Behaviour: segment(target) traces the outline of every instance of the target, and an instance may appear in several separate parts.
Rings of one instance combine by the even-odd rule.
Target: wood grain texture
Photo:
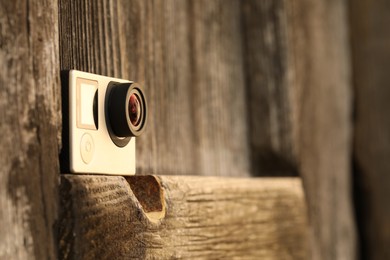
[[[302,176],[308,203],[311,232],[310,236],[311,246],[311,259],[356,259],[356,241],[355,222],[353,214],[351,172],[352,104],[350,62],[347,23],[347,6],[346,1],[306,1],[287,1],[289,20],[289,30],[290,62],[293,67],[293,76],[294,100],[292,108],[296,116],[295,126],[298,134],[295,142],[297,146],[299,171]]]
[[[57,213],[57,188],[59,180],[58,154],[61,130],[57,128],[61,121],[60,108],[61,100],[59,80],[58,45],[58,10],[56,1],[0,1],[0,156],[0,259],[56,259],[56,246],[54,237],[55,229],[54,224]]]
[[[96,1],[76,1],[60,0],[60,47],[61,69],[76,69],[105,75],[121,77],[140,82],[144,87],[148,98],[149,110],[149,120],[146,132],[137,139],[137,173],[157,173],[187,175],[236,175],[249,176],[249,148],[247,134],[247,125],[241,39],[241,18],[239,1],[234,0],[194,1],[112,1],[108,0]]]
[[[62,213],[60,235],[60,259],[128,259],[132,258],[145,259],[258,259],[303,259],[307,256],[306,213],[301,183],[298,178],[274,179],[249,179],[177,176],[139,176],[129,177],[79,176],[63,175],[61,183]]]
[[[349,48],[347,21],[346,1],[251,1],[242,1],[245,68],[246,81],[248,89],[249,123],[252,173],[258,175],[270,174],[279,175],[289,175],[297,173],[302,176],[308,201],[311,230],[311,259],[355,259],[356,239],[353,209],[351,174],[352,102]]]
[[[354,259],[356,246],[355,224],[352,212],[351,185],[351,93],[346,5],[346,1],[232,1],[173,1],[69,1],[61,0],[60,5],[60,49],[62,69],[76,69],[134,80],[144,85],[149,98],[150,120],[146,133],[137,140],[138,173],[214,175],[289,175],[300,174],[303,178],[309,205],[311,253],[310,259]]]
[[[247,0],[241,1],[242,15],[242,24],[245,67],[244,71],[248,90],[247,96],[250,142],[252,174],[257,175],[269,175],[282,176],[297,175],[298,171],[297,166],[296,123],[296,114],[293,108],[294,102],[294,87],[291,76],[294,66],[290,61],[291,57],[287,34],[290,24],[287,5],[285,0],[272,0],[262,1]]]
[[[390,205],[388,200],[390,196],[390,164],[389,160],[390,148],[390,118],[388,114],[390,107],[390,91],[389,86],[390,76],[388,72],[390,65],[390,34],[388,28],[390,21],[390,3],[386,1],[376,1],[361,0],[357,1],[350,1],[350,16],[353,62],[353,73],[355,96],[354,152],[356,188],[356,202],[358,210],[359,223],[361,230],[361,241],[362,257],[366,259],[390,259]]]

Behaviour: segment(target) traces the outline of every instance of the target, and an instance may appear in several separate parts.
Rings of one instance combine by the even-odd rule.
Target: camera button
[[[90,134],[86,133],[81,137],[80,149],[82,160],[87,164],[91,162],[94,152],[94,143],[92,138]]]

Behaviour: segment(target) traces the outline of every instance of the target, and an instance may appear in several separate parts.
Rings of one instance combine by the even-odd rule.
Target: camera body
[[[62,152],[63,158],[68,156],[68,160],[62,158],[61,162],[69,165],[69,167],[62,167],[73,173],[127,175],[133,175],[136,171],[136,155],[135,148],[136,142],[135,137],[141,134],[146,124],[147,108],[144,92],[139,84],[126,80],[98,75],[75,70],[69,70],[62,76],[63,92],[66,102],[62,109],[70,114],[63,116],[64,129],[63,134],[68,139]]]

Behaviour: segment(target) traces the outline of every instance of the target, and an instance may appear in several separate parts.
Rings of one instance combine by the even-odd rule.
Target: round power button
[[[90,134],[86,133],[81,138],[80,149],[82,160],[87,164],[91,162],[94,152],[94,145],[93,140]]]

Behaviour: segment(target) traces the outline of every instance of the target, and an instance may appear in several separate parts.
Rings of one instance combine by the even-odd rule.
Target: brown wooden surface
[[[362,256],[368,259],[390,259],[390,205],[389,201],[390,195],[390,163],[389,159],[390,149],[390,118],[389,114],[390,108],[390,90],[389,86],[390,76],[388,71],[390,67],[390,35],[388,27],[390,23],[390,2],[383,0],[378,1],[361,0],[357,1],[350,1],[350,13],[351,35],[353,51],[353,58],[355,101],[355,129],[354,148],[356,191],[356,201],[361,231],[361,244]]]
[[[305,259],[307,251],[306,211],[301,182],[298,178],[261,178],[257,179],[175,176],[143,176],[129,177],[79,176],[65,175],[61,182],[61,209],[62,213],[60,234],[60,259],[175,259]]]
[[[137,169],[139,173],[157,173],[187,175],[234,175],[249,176],[249,152],[247,136],[247,127],[241,39],[240,6],[238,1],[170,1],[69,1],[61,0],[60,5],[60,47],[61,69],[76,69],[105,75],[121,77],[137,81],[144,85],[149,105],[149,120],[146,132],[137,139]]]
[[[299,169],[302,177],[308,201],[309,213],[312,228],[310,237],[312,254],[311,259],[354,259],[356,255],[356,235],[352,201],[351,164],[351,146],[352,130],[351,126],[352,110],[351,78],[347,21],[347,6],[346,1],[318,1],[306,0],[288,2],[292,19],[290,40],[293,44],[292,48],[294,71],[295,108],[298,113],[296,124],[298,135],[297,145]]]
[[[57,189],[59,173],[58,156],[59,127],[61,119],[60,114],[60,99],[58,49],[58,10],[56,1],[0,1],[0,156],[0,259],[56,259],[56,246],[54,236],[55,231],[54,222],[57,214]]]
[[[291,51],[288,47],[287,33],[292,22],[288,14],[289,10],[285,0],[269,0],[263,1],[245,0],[241,2],[242,14],[242,33],[244,62],[244,72],[247,86],[248,124],[251,160],[252,175],[283,176],[297,175],[297,146],[295,142],[296,136],[296,126],[297,122],[295,117],[298,112],[293,110],[294,100],[294,88],[291,73],[295,67],[291,62]]]
[[[352,113],[349,46],[347,24],[346,1],[247,1],[242,2],[246,65],[245,70],[248,87],[249,117],[253,173],[259,175],[269,174],[286,175],[297,173],[302,176],[308,200],[309,214],[311,225],[311,259],[355,259],[356,238],[353,212],[350,160],[351,156],[351,119]]]
[[[58,169],[58,146],[60,139],[60,101],[58,69],[76,69],[138,81],[145,86],[149,99],[151,117],[146,134],[138,139],[138,173],[244,176],[257,175],[302,175],[308,201],[310,224],[311,258],[335,259],[351,259],[355,257],[356,239],[351,197],[352,93],[348,39],[346,1],[293,1],[281,0],[235,1],[231,0],[195,1],[110,1],[59,1],[60,18],[57,23],[57,2],[1,1],[0,22],[0,134],[0,208],[0,256],[7,258],[55,258],[52,231],[56,209],[56,184]],[[386,13],[388,8],[386,3],[361,0],[351,6],[354,80],[356,93],[355,151],[358,202],[364,247],[362,256],[387,257],[389,209],[387,205],[388,167],[387,160],[388,148],[386,107],[387,54]]]
[[[110,1],[60,2],[60,27],[61,69],[73,68],[140,81],[148,92],[151,116],[147,132],[138,139],[137,148],[138,173],[190,175],[293,175],[299,172],[303,177],[308,198],[311,223],[312,258],[338,258],[350,259],[355,257],[355,233],[352,209],[350,174],[351,142],[351,90],[346,6],[346,2],[306,1],[171,1]]]

